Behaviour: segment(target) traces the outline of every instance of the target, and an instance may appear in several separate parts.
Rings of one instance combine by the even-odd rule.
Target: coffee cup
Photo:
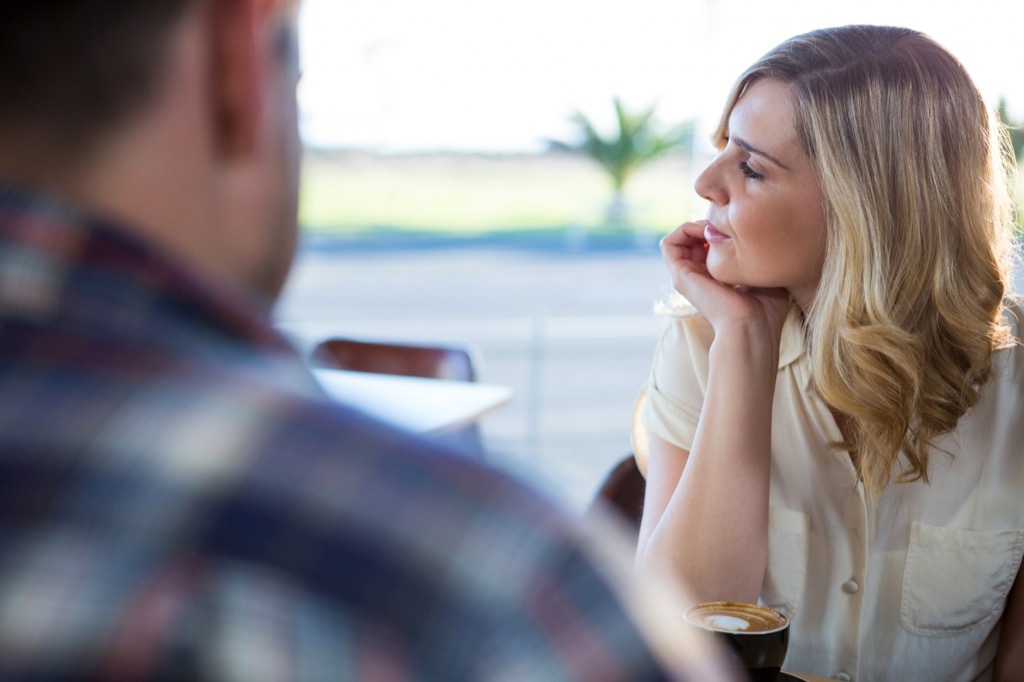
[[[733,665],[743,671],[752,682],[775,682],[778,678],[787,653],[789,634],[789,621],[785,615],[768,607],[755,604],[722,601],[697,604],[686,611],[684,615],[686,623],[711,633],[724,643]]]

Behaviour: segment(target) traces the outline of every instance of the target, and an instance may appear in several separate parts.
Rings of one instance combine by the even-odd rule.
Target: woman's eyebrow
[[[790,170],[788,166],[773,156],[754,147],[745,141],[735,136],[730,136],[730,139],[738,145],[738,146],[749,154],[761,156],[769,160],[778,166],[786,170]]]

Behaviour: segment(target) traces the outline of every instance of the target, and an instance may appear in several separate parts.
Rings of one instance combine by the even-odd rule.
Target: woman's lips
[[[705,225],[704,234],[704,238],[709,244],[718,243],[730,240],[730,236],[720,231],[709,222]]]

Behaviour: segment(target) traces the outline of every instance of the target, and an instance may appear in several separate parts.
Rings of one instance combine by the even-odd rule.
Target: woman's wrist
[[[776,329],[766,320],[745,320],[720,326],[715,329],[715,337],[709,349],[709,359],[713,365],[719,360],[734,364],[746,365],[751,369],[763,368],[774,375],[778,367],[780,349],[781,329]]]

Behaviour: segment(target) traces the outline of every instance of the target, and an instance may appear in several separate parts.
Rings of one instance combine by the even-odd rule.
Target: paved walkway
[[[605,472],[630,449],[629,426],[633,401],[648,372],[651,355],[665,322],[651,313],[653,301],[665,293],[668,279],[654,243],[595,249],[567,243],[528,248],[493,243],[457,248],[430,243],[416,249],[380,248],[304,248],[278,311],[279,321],[311,340],[336,333],[376,338],[467,343],[475,347],[481,362],[481,380],[510,385],[516,390],[513,402],[482,420],[482,431],[493,461],[524,476],[574,508],[584,509]],[[1024,290],[1024,275],[1018,274],[1018,291]]]

